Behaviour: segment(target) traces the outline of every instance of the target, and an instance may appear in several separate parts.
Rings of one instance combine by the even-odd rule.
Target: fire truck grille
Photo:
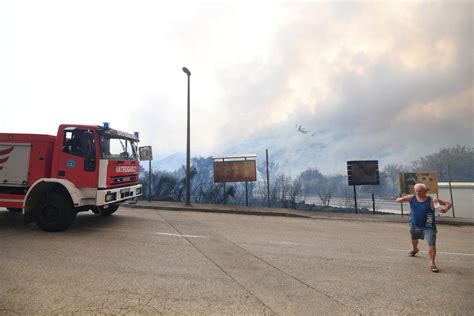
[[[111,177],[112,182],[111,185],[116,185],[116,186],[128,184],[132,184],[137,183],[138,179],[138,177],[136,176],[115,176]]]

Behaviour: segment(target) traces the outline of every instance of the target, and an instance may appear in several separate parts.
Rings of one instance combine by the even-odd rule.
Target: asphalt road
[[[474,227],[440,226],[438,236],[438,265],[441,271],[438,275],[429,271],[425,243],[421,243],[421,253],[415,258],[408,258],[409,238],[407,224],[376,222],[341,221],[263,216],[252,216],[122,208],[115,214],[107,218],[81,213],[72,227],[63,233],[45,233],[33,225],[24,226],[20,215],[0,209],[0,315],[29,314],[220,314],[281,314],[285,315],[344,314],[416,314],[420,313],[451,314],[471,314],[474,309]]]

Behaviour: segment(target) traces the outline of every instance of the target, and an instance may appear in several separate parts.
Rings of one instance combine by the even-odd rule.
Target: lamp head
[[[185,67],[182,68],[183,72],[185,72],[189,77],[191,74],[191,72]]]

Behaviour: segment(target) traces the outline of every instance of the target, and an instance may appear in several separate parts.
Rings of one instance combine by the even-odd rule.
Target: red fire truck
[[[77,125],[69,124],[60,125],[56,136],[33,134],[0,133],[0,207],[5,207],[13,212],[22,210],[27,222],[35,221],[40,228],[46,231],[60,231],[69,227],[73,222],[77,213],[90,210],[104,216],[114,213],[122,202],[138,199],[142,192],[142,187],[139,183],[139,165],[137,149],[138,133],[133,134],[122,132],[111,128],[107,122],[102,126]]]

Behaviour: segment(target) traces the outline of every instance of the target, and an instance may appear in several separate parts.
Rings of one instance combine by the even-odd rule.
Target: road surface
[[[440,226],[438,238],[438,263],[441,273],[430,273],[425,244],[421,243],[421,253],[415,258],[408,257],[409,236],[406,224],[378,222],[369,222],[201,213],[122,208],[109,218],[86,213],[79,214],[75,223],[69,230],[59,233],[45,233],[33,225],[24,226],[20,215],[0,209],[0,315],[30,314],[200,314],[275,315],[354,314],[470,314],[474,309],[474,259],[473,226]]]

